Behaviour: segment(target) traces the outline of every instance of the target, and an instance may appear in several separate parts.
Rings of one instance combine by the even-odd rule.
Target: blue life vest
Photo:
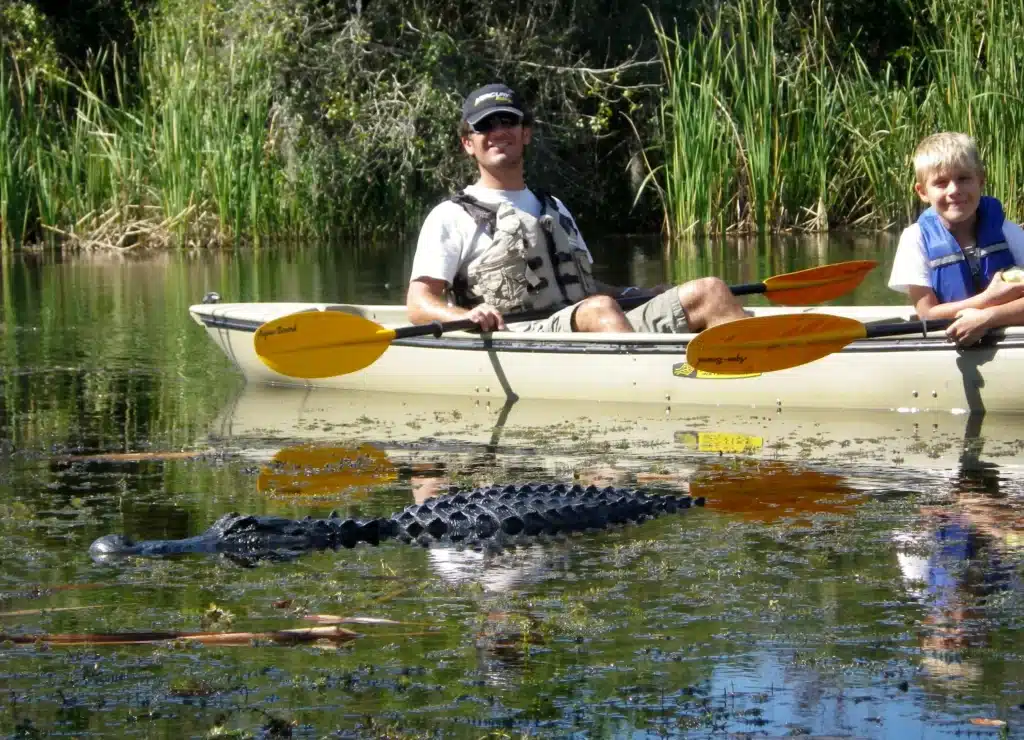
[[[933,208],[928,208],[918,219],[929,264],[932,287],[939,301],[945,303],[963,300],[985,289],[995,274],[1001,270],[1015,265],[1014,257],[1007,244],[1002,229],[1005,218],[1001,203],[993,197],[982,196],[977,211],[977,256],[980,262],[980,274],[975,277],[963,251],[951,233],[943,224]]]

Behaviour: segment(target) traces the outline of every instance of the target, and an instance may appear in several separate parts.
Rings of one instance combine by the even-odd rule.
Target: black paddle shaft
[[[395,339],[431,335],[439,338],[444,332],[463,330],[470,330],[478,327],[475,322],[463,319],[449,322],[434,321],[423,325],[402,327],[395,330]],[[560,308],[530,311],[505,316],[505,324],[546,319]],[[738,296],[768,293],[768,286],[763,282],[729,286],[732,294]],[[642,305],[653,298],[652,294],[616,298],[622,310],[627,311]]]
[[[730,286],[730,290],[734,296],[738,296],[760,294],[764,293],[768,291],[768,286],[763,282],[753,283]]]
[[[477,329],[478,325],[474,321],[465,319],[446,322],[436,321],[421,325],[400,327],[395,330],[395,339],[399,339],[431,335],[439,338],[445,332]],[[549,317],[563,307],[557,307],[510,314],[504,316],[506,324],[513,323],[541,320]],[[649,295],[640,295],[617,299],[620,306],[627,311],[644,304],[655,296]]]
[[[904,321],[901,322],[865,325],[865,338],[874,338],[903,335],[918,334],[927,335],[929,331],[940,331],[944,330],[953,323],[956,319],[944,319],[940,320]]]

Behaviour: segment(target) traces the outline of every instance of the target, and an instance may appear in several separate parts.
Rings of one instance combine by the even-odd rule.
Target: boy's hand
[[[967,308],[958,312],[954,323],[949,326],[945,332],[947,337],[961,346],[969,346],[978,342],[989,328],[988,324],[991,319],[991,312],[987,309],[979,309]]]
[[[1010,283],[1017,283],[1024,282],[1024,269],[1017,267],[1013,267],[1000,271],[999,274],[1004,281]]]
[[[983,293],[986,305],[1000,305],[1024,297],[1024,282],[1020,283],[1016,282],[1008,282],[1004,280],[1001,273],[997,273],[993,278]]]

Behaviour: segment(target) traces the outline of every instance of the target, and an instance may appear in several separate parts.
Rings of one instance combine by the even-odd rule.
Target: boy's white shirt
[[[470,267],[480,260],[490,246],[491,240],[468,212],[459,204],[446,200],[434,207],[425,219],[420,231],[409,280],[425,277],[442,280],[452,285],[457,274],[466,279]],[[541,215],[542,203],[530,189],[518,190],[498,190],[472,185],[465,188],[465,192],[484,204],[496,206],[506,202],[536,217]],[[559,212],[572,219],[572,215],[560,200],[555,198]],[[581,235],[578,242],[593,263],[592,257]]]
[[[904,229],[901,234],[888,284],[888,288],[907,294],[911,286],[932,287],[927,255],[919,224],[915,223]],[[1024,266],[1024,228],[1007,220],[1002,227],[1004,237],[1017,265]]]

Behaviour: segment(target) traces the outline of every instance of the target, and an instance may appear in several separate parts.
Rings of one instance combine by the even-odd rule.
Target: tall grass
[[[275,12],[253,2],[256,20],[240,21],[236,11],[178,0],[159,0],[151,18],[139,28],[137,46],[128,56],[112,48],[95,56],[85,69],[64,73],[16,67],[0,55],[0,247],[9,248],[28,242],[118,247],[248,242],[319,234],[379,201],[397,221],[423,207],[413,183],[422,159],[397,157],[394,177],[372,177],[365,161],[393,144],[393,130],[413,132],[418,124],[378,115],[390,133],[376,150],[373,130],[349,129],[370,143],[359,147],[336,146],[327,136],[299,137],[304,131],[275,105],[273,85],[275,50],[284,47],[288,19],[261,25],[259,12]],[[989,191],[1002,199],[1011,218],[1024,219],[1024,94],[1022,90],[1024,5],[1014,0],[906,0],[908,14],[922,22],[904,62],[870,70],[853,49],[838,49],[820,7],[803,23],[803,34],[781,33],[785,19],[773,0],[726,0],[684,32],[652,20],[664,77],[645,183],[663,199],[665,231],[675,236],[701,232],[822,231],[839,226],[886,227],[907,223],[917,212],[909,160],[916,141],[937,130],[962,130],[977,136],[987,162]],[[438,121],[442,107],[412,107],[421,120]],[[414,136],[415,146],[436,145]]]
[[[265,37],[258,44],[209,32],[217,19],[169,14],[173,6],[165,2],[163,11],[139,31],[136,69],[115,48],[97,56],[85,70],[67,77],[0,66],[0,241],[4,247],[16,247],[27,241],[54,243],[67,239],[84,246],[128,247],[137,244],[188,245],[245,241],[314,234],[326,227],[313,194],[312,176],[300,168],[286,169],[277,150],[270,69]],[[124,91],[129,84],[137,92],[129,98]]]
[[[924,37],[924,43],[932,47],[928,62],[934,71],[933,116],[938,126],[965,131],[977,136],[985,151],[990,189],[1001,197],[1009,213],[1021,214],[1024,179],[1024,93],[1021,70],[1024,65],[1024,51],[1018,42],[1024,30],[1024,5],[1014,0],[987,0],[979,6],[959,0],[930,0],[928,6],[933,20],[944,19],[935,37]]]
[[[731,206],[737,196],[729,192],[736,178],[735,167],[739,138],[731,118],[720,109],[719,91],[721,87],[722,65],[712,63],[726,54],[720,26],[712,26],[700,41],[682,42],[677,28],[671,37],[662,31],[656,36],[665,74],[665,99],[659,111],[658,123],[665,142],[663,163],[652,169],[646,183],[653,183],[661,195],[665,213],[665,226],[671,232],[688,232],[706,226],[723,228],[728,220]]]
[[[32,127],[32,110],[25,110],[24,94],[28,85],[22,84],[16,70],[9,69],[5,64],[4,58],[0,55],[0,237],[4,244],[19,244],[27,229],[32,212],[34,190],[30,169],[30,157],[26,142]]]
[[[1024,218],[1024,92],[1021,87],[1024,52],[1017,40],[1024,29],[1024,5],[1007,0],[908,0],[907,11],[925,20],[902,74],[889,64],[879,72],[870,71],[854,50],[843,50],[837,60],[834,43],[820,8],[807,22],[797,51],[782,49],[775,33],[782,19],[774,0],[737,0],[702,19],[688,40],[654,22],[664,79],[657,138],[649,153],[650,180],[662,197],[668,229],[673,234],[728,231],[819,230],[848,225],[884,227],[906,223],[918,212],[909,157],[919,139],[939,130],[961,130],[977,137],[988,166],[989,192],[1002,199],[1010,216]]]

